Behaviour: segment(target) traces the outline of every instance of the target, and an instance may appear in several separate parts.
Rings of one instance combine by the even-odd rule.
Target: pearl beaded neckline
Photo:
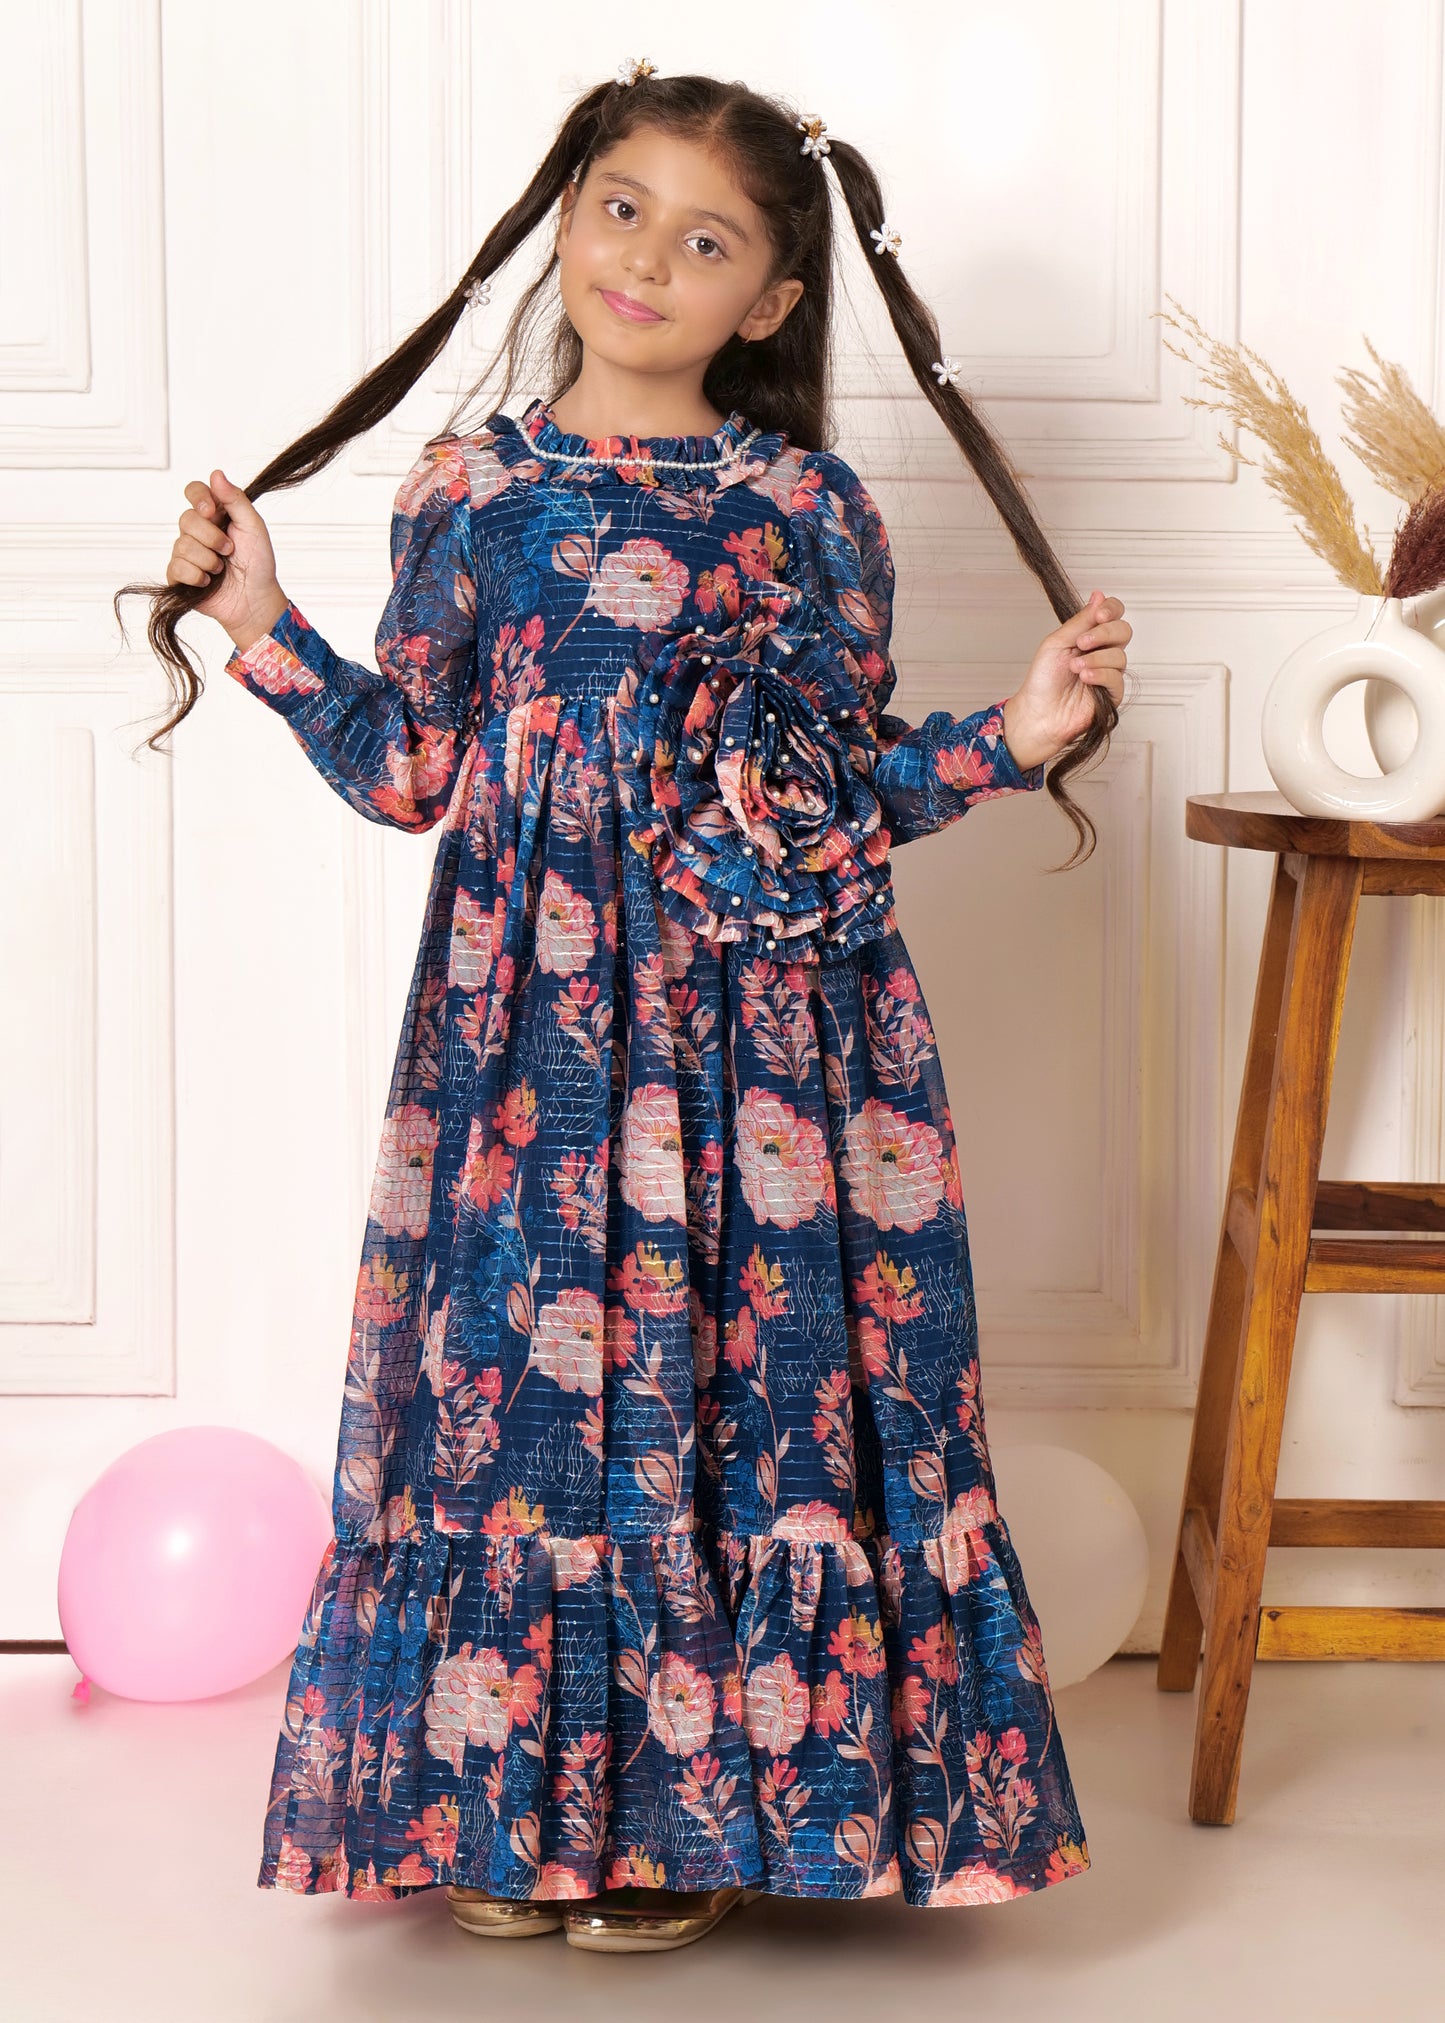
[[[534,440],[529,453],[552,460],[574,463],[581,462],[605,466],[645,463],[659,469],[716,469],[738,460],[763,430],[755,427],[747,437],[714,458],[694,460],[655,458],[642,451],[632,454],[602,456],[579,452],[564,452],[544,448]]]

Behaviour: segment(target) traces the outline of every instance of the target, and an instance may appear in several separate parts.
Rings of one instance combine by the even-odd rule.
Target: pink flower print
[[[844,1671],[865,1676],[873,1676],[883,1671],[885,1664],[882,1634],[880,1624],[854,1608],[850,1610],[848,1616],[842,1619],[830,1636],[828,1650],[831,1655],[839,1657]]]
[[[596,914],[590,902],[553,869],[547,870],[538,900],[536,932],[537,964],[545,972],[567,976],[586,968],[596,950]]]
[[[923,1539],[923,1556],[931,1573],[952,1595],[983,1582],[994,1567],[994,1550],[985,1529],[999,1517],[989,1490],[981,1483],[972,1489],[960,1489],[936,1536]]]
[[[773,1535],[802,1541],[838,1543],[850,1538],[852,1534],[840,1511],[833,1506],[817,1499],[792,1506],[779,1517],[773,1527]]]
[[[385,1328],[401,1318],[407,1306],[408,1273],[394,1269],[384,1258],[365,1260],[359,1275],[354,1306],[355,1318],[367,1325]]]
[[[312,1862],[310,1855],[295,1846],[289,1834],[283,1834],[277,1866],[276,1886],[279,1890],[304,1893],[311,1874]]]
[[[947,787],[955,789],[984,788],[995,778],[994,760],[977,743],[957,747],[943,746],[936,754],[933,765],[934,777]],[[985,794],[978,794],[977,799],[990,798]]]
[[[549,1549],[552,1563],[554,1588],[560,1590],[585,1583],[598,1573],[601,1565],[598,1542],[591,1536],[569,1537],[549,1536]]]
[[[812,1688],[812,1722],[817,1733],[825,1737],[833,1732],[841,1729],[849,1711],[849,1693],[841,1673],[833,1669],[822,1682]]]
[[[860,1357],[865,1379],[884,1378],[889,1374],[890,1362],[888,1339],[885,1329],[869,1315],[859,1315],[857,1321],[857,1333]]]
[[[602,1391],[602,1349],[605,1320],[602,1304],[590,1290],[581,1287],[563,1289],[556,1300],[540,1309],[532,1335],[529,1358],[531,1365],[567,1392],[581,1391],[595,1397]]]
[[[445,1373],[455,1367],[445,1361],[445,1344],[447,1340],[447,1312],[451,1306],[451,1293],[444,1293],[440,1306],[427,1318],[427,1333],[421,1357],[421,1369],[431,1389],[432,1398],[441,1398],[447,1389]]]
[[[976,1863],[937,1883],[925,1901],[930,1905],[966,1905],[1004,1902],[1024,1894],[1007,1875],[996,1873],[982,1863]]]
[[[684,1266],[678,1259],[665,1257],[652,1242],[639,1242],[608,1275],[608,1290],[622,1295],[629,1310],[657,1318],[680,1312],[687,1301]]]
[[[453,440],[426,447],[396,494],[396,510],[408,518],[415,518],[426,501],[433,496],[456,501],[468,496],[469,480],[466,460],[460,441]]]
[[[606,1328],[604,1344],[604,1371],[613,1371],[625,1368],[631,1360],[637,1348],[637,1325],[621,1308],[614,1305],[606,1308]]]
[[[671,1754],[686,1755],[701,1749],[712,1736],[715,1710],[715,1693],[710,1677],[677,1652],[665,1652],[649,1682],[649,1728]]]
[[[393,746],[387,750],[386,763],[393,789],[379,788],[373,796],[375,805],[388,814],[403,815],[419,803],[444,791],[452,775],[455,734],[450,728],[438,731],[427,724],[419,728],[417,749],[409,751]]]
[[[753,1747],[784,1755],[797,1745],[807,1730],[811,1712],[809,1688],[798,1674],[788,1653],[783,1651],[773,1662],[755,1667],[744,1679],[744,1729]]]
[[[724,1360],[732,1368],[739,1371],[753,1366],[756,1360],[757,1348],[756,1324],[751,1308],[742,1306],[736,1318],[725,1321],[725,1335],[723,1349]]]
[[[653,538],[639,538],[625,542],[601,560],[589,593],[592,606],[619,626],[651,631],[660,630],[672,623],[682,610],[690,580],[689,567]]]
[[[737,619],[741,609],[741,594],[737,569],[730,563],[723,563],[714,568],[703,569],[699,574],[694,594],[697,607],[706,617],[714,618]]]
[[[389,1879],[400,1887],[424,1887],[436,1880],[434,1873],[414,1850],[387,1871]]]
[[[782,1228],[793,1228],[812,1217],[821,1203],[834,1207],[833,1177],[824,1132],[768,1089],[749,1087],[737,1113],[736,1153],[740,1186],[753,1216],[760,1223],[771,1222]]]
[[[438,1864],[449,1864],[455,1860],[459,1823],[459,1806],[456,1797],[448,1796],[439,1804],[424,1807],[421,1817],[409,1819],[406,1830],[407,1838],[418,1842],[425,1854]]]
[[[505,1498],[498,1500],[482,1520],[481,1529],[485,1535],[498,1539],[526,1536],[543,1528],[544,1506],[528,1504],[525,1494],[516,1489],[511,1489]]]
[[[593,1893],[572,1867],[556,1860],[548,1860],[539,1868],[535,1898],[550,1900],[580,1898]]]
[[[738,565],[747,577],[771,582],[777,579],[782,569],[787,552],[786,538],[770,520],[764,527],[754,527],[725,535],[723,546],[737,557]]]
[[[868,1097],[846,1126],[840,1168],[855,1207],[881,1230],[896,1227],[913,1233],[935,1215],[944,1190],[945,1178],[942,1141],[932,1124],[915,1123],[876,1098]]]
[[[913,1636],[908,1653],[908,1662],[920,1665],[929,1678],[946,1683],[955,1683],[959,1675],[956,1641],[951,1623],[946,1621],[929,1625],[923,1636]]]
[[[471,1121],[468,1144],[457,1182],[459,1195],[470,1201],[481,1211],[487,1212],[505,1197],[511,1187],[515,1160],[499,1142],[487,1143],[482,1119],[474,1116]]]
[[[504,1654],[496,1647],[484,1647],[474,1654],[470,1642],[436,1668],[424,1710],[427,1750],[462,1775],[465,1747],[470,1744],[502,1751],[512,1727],[524,1724],[536,1714],[541,1698],[541,1678],[535,1666],[521,1664],[515,1675],[509,1675]]]
[[[624,1114],[618,1149],[619,1185],[623,1198],[649,1221],[673,1220],[686,1225],[686,1206],[681,1154],[682,1136],[676,1089],[668,1086],[649,1083],[639,1086],[630,1097]]]
[[[289,648],[268,634],[246,650],[243,657],[245,666],[259,687],[269,695],[282,696],[294,693],[313,693],[324,688],[324,681]]]
[[[484,988],[491,967],[492,951],[492,917],[484,912],[473,895],[458,887],[453,914],[447,987],[459,987],[468,992]]]
[[[663,910],[658,909],[658,925],[664,978],[669,981],[679,981],[687,975],[694,959],[696,939],[688,929]]]
[[[741,1670],[736,1666],[732,1666],[722,1676],[722,1705],[724,1717],[728,1720],[741,1724],[743,1707]]]
[[[438,1122],[434,1113],[420,1105],[407,1103],[385,1117],[368,1213],[389,1236],[424,1237],[428,1228],[433,1172],[433,1157],[438,1136]]]
[[[900,1739],[918,1731],[928,1719],[931,1707],[931,1696],[919,1678],[909,1676],[901,1682],[892,1695],[891,1712],[891,1724],[894,1735]]]

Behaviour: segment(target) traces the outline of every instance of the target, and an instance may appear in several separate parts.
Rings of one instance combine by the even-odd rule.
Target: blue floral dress
[[[453,1882],[518,1899],[579,1897],[626,1882],[694,1891],[732,1882],[802,1897],[902,1896],[916,1906],[997,1902],[1076,1876],[1090,1865],[1032,1608],[995,1492],[982,1412],[974,1298],[954,1132],[931,1021],[894,913],[889,849],[956,819],[977,802],[1042,785],[1005,746],[1001,704],[912,726],[888,714],[893,570],[885,525],[850,465],[731,415],[714,435],[587,439],[540,402],[428,445],[396,497],[392,590],[376,638],[379,672],[339,657],[294,605],[226,670],[283,717],[322,777],[366,819],[440,836],[365,1226],[334,1477],[334,1525],[295,1654],[265,1825],[260,1887],[384,1898]]]

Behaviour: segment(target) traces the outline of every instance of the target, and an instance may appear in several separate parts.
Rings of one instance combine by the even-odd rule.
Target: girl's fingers
[[[175,545],[175,550],[178,556],[211,572],[217,572],[225,566],[225,558],[217,554],[204,542],[189,536],[181,536]]]
[[[213,523],[201,517],[198,510],[189,510],[180,518],[179,525],[182,535],[207,544],[223,553],[231,551],[234,545],[228,533]]]
[[[1132,628],[1127,622],[1120,619],[1096,627],[1079,635],[1074,642],[1076,647],[1086,647],[1107,642],[1127,643],[1132,637]]]

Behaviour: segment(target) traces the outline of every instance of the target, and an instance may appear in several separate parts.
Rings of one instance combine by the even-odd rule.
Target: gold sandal
[[[446,1886],[446,1896],[452,1917],[462,1928],[472,1934],[507,1938],[527,1936],[561,1929],[563,1922],[563,1904],[557,1901],[539,1900],[518,1900],[495,1896],[480,1889],[461,1886]]]
[[[665,1950],[693,1942],[712,1930],[727,1911],[764,1893],[758,1888],[730,1884],[699,1892],[686,1892],[629,1885],[602,1892],[591,1899],[567,1902],[563,1907],[567,1943],[581,1948],[608,1951]]]

